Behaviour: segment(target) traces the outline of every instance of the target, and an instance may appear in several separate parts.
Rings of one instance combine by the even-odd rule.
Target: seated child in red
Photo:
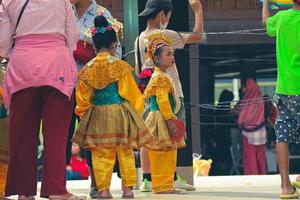
[[[70,166],[67,167],[67,171],[66,176],[67,174],[67,180],[79,180],[88,179],[89,175],[89,171],[88,166],[86,160],[81,154],[81,150],[79,146],[77,144],[73,143],[72,148],[72,155],[70,163]]]

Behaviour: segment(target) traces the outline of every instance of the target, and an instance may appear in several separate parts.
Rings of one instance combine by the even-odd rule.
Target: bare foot
[[[49,196],[49,200],[84,200],[87,198],[84,196],[78,196],[68,193],[67,194],[61,195],[51,195]]]
[[[282,195],[287,194],[293,194],[295,191],[295,187],[294,189],[291,185],[290,187],[284,188],[282,188],[282,194],[281,192]]]
[[[111,194],[109,189],[105,189],[107,190],[100,191],[99,194],[99,199],[98,197],[99,200],[104,199],[113,199],[113,196]]]
[[[134,199],[134,193],[132,191],[132,187],[125,187],[124,186],[123,191],[122,199]]]

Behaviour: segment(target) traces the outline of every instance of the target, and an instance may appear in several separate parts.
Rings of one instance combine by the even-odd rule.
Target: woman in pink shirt
[[[37,174],[37,146],[41,119],[43,123],[43,128],[45,156],[43,166],[43,172],[41,196],[51,199],[85,199],[68,193],[66,189],[65,158],[67,135],[72,113],[73,102],[72,95],[76,80],[76,65],[71,53],[75,49],[79,36],[79,32],[71,6],[68,0],[30,0],[15,31],[17,21],[26,0],[3,0],[0,6],[0,62],[5,58],[10,58],[3,86],[5,107],[9,110],[10,157],[6,190],[6,196],[19,195],[19,199],[33,199],[36,194]],[[15,38],[15,45],[12,50],[12,42]]]

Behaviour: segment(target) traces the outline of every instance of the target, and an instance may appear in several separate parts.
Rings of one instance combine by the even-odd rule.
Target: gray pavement
[[[197,189],[195,192],[188,192],[184,194],[176,195],[157,195],[153,193],[141,193],[135,190],[135,199],[148,200],[197,200],[201,199],[206,200],[252,200],[258,200],[279,199],[280,187],[280,179],[279,175],[268,175],[266,176],[226,176],[212,177],[194,177],[194,182]],[[68,188],[71,193],[88,196],[89,192],[89,187],[90,183],[87,179],[87,181],[74,181],[68,182]],[[115,199],[120,199],[121,195],[120,187],[121,189],[121,181],[114,174],[111,187],[112,193]],[[291,180],[294,180],[296,176],[291,176]],[[40,188],[40,183],[37,187]]]

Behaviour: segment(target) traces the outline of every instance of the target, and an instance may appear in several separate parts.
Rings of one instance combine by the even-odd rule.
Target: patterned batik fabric
[[[277,104],[279,113],[279,115],[275,124],[275,131],[277,139],[276,141],[277,143],[281,142],[296,143],[298,144],[300,135],[299,133],[300,119],[300,96],[298,95],[276,95],[274,99]]]
[[[162,115],[159,111],[151,111],[148,116],[145,123],[149,130],[152,135],[153,135],[154,139],[151,143],[149,149],[166,151],[170,150],[184,148],[186,145],[185,140],[183,137],[181,140],[177,141],[172,141],[170,138],[167,125],[165,120]]]
[[[83,148],[91,150],[101,147],[115,147],[134,148],[138,148],[142,146],[147,146],[147,143],[153,139],[151,135],[146,127],[144,122],[135,109],[128,102],[124,101],[121,105],[117,104],[102,106],[92,106],[88,111],[83,117],[80,123],[78,128],[74,134],[73,141]]]

